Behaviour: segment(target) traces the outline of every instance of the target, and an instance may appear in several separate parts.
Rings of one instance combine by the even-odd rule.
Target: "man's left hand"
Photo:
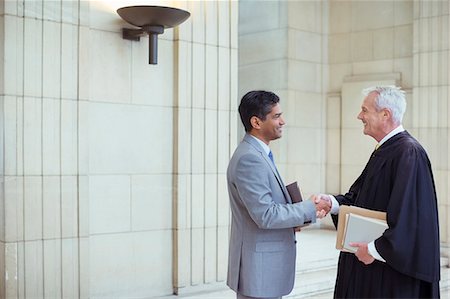
[[[355,251],[355,255],[359,260],[360,261],[366,265],[368,265],[374,262],[375,259],[374,258],[369,252],[367,243],[350,243],[349,245],[353,247],[357,247],[358,248],[356,252]]]

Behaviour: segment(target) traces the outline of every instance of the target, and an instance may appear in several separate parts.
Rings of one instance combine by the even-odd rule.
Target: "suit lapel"
[[[276,179],[279,185],[283,192],[285,199],[287,203],[292,203],[290,197],[284,184],[279,173],[278,172],[274,164],[270,159],[263,149],[254,138],[246,134],[244,138],[244,140],[253,146],[253,148],[260,153],[262,157],[270,168],[275,176]]]

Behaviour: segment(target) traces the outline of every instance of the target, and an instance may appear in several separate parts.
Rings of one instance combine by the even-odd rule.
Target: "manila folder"
[[[336,247],[339,250],[343,250],[343,240],[349,213],[351,213],[371,218],[378,219],[386,221],[386,213],[384,212],[376,211],[359,207],[353,206],[341,205],[339,209],[338,224],[337,228]]]

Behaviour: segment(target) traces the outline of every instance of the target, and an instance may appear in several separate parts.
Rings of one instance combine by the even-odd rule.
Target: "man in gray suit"
[[[262,91],[250,91],[243,97],[239,106],[240,117],[247,133],[231,158],[227,171],[228,189],[232,214],[227,285],[237,293],[237,298],[278,298],[291,292],[294,285],[296,257],[296,245],[294,227],[301,226],[308,222],[316,222],[316,216],[322,217],[329,212],[330,204],[327,200],[314,202],[310,200],[293,204],[273,161],[273,157],[269,147],[270,141],[280,138],[282,134],[282,128],[285,124],[279,103],[279,97],[272,92]]]

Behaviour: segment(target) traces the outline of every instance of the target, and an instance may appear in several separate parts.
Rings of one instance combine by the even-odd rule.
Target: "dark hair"
[[[250,120],[253,116],[255,116],[264,121],[273,108],[280,100],[278,96],[272,92],[266,91],[259,90],[255,91],[251,91],[247,93],[242,97],[238,110],[243,124],[246,132],[251,131],[252,127]]]

